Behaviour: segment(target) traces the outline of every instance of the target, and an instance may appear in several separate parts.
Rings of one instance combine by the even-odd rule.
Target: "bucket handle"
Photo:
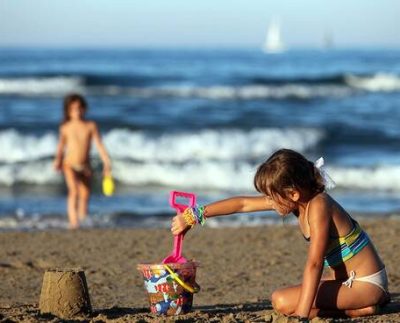
[[[178,284],[182,286],[183,288],[191,293],[196,293],[200,291],[200,287],[198,285],[196,286],[190,286],[183,281],[168,265],[164,265],[165,269],[169,272],[172,278],[178,282]]]

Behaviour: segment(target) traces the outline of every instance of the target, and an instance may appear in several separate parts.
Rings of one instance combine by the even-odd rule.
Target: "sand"
[[[201,286],[201,291],[194,296],[194,310],[189,314],[171,318],[158,317],[150,314],[141,276],[135,267],[139,263],[158,263],[169,253],[172,246],[172,237],[167,229],[83,229],[75,231],[0,232],[0,322],[25,321],[60,321],[55,317],[39,315],[38,305],[43,275],[47,268],[82,268],[85,272],[94,313],[86,317],[77,317],[77,321],[94,322],[150,322],[154,321],[205,322],[295,322],[274,312],[269,301],[272,291],[277,288],[300,282],[307,249],[307,245],[296,227],[288,224],[273,226],[264,226],[253,228],[227,228],[221,229],[197,228],[188,234],[184,242],[184,255],[201,263],[196,280]],[[356,320],[344,319],[314,319],[313,322],[400,322],[400,220],[390,219],[361,222],[380,252],[388,271],[393,301],[383,309],[383,314]]]

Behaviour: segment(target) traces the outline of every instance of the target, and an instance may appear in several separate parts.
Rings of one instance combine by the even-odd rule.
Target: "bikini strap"
[[[312,199],[310,199],[306,206],[305,213],[305,218],[307,222],[307,223],[309,227],[309,219],[308,215],[309,207],[310,204]]]

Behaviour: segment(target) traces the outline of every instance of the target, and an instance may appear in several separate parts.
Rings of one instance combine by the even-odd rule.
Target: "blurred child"
[[[85,119],[85,115],[87,108],[86,100],[80,95],[76,94],[72,94],[65,97],[64,102],[64,117],[59,129],[59,141],[54,162],[54,168],[59,171],[63,171],[68,190],[67,208],[69,221],[69,227],[72,229],[78,228],[81,222],[86,219],[88,208],[88,203],[90,195],[90,184],[92,175],[92,171],[89,157],[92,141],[94,141],[99,152],[103,165],[103,176],[110,175],[111,171],[111,162],[106,150],[102,142],[96,123]]]
[[[275,290],[272,295],[272,304],[277,311],[290,316],[297,316],[302,322],[317,316],[340,316],[345,315],[353,317],[375,314],[378,306],[389,301],[388,282],[385,267],[369,237],[356,221],[324,190],[330,179],[318,164],[314,164],[295,151],[283,149],[276,152],[258,168],[254,180],[255,188],[263,195],[258,197],[235,197],[213,203],[202,207],[189,208],[173,218],[171,232],[176,235],[199,223],[203,224],[206,218],[242,212],[250,212],[268,210],[274,210],[283,216],[293,213],[297,217],[300,230],[309,244],[309,250],[301,284]],[[331,271],[329,277],[321,277],[324,267],[329,267]]]

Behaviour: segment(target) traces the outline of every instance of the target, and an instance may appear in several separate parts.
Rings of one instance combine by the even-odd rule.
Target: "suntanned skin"
[[[104,175],[109,175],[111,171],[111,162],[106,150],[102,142],[96,123],[92,121],[87,121],[83,119],[83,111],[78,102],[71,102],[69,109],[69,114],[70,120],[60,126],[59,133],[59,140],[56,154],[53,165],[56,170],[63,171],[68,189],[67,208],[70,228],[74,229],[79,227],[79,223],[84,220],[87,214],[89,197],[90,197],[90,182],[92,175],[89,159],[89,155],[92,141],[94,142],[99,152],[104,167],[103,171]]]
[[[205,218],[244,212],[252,212],[266,210],[274,210],[284,217],[293,211],[297,216],[300,228],[304,236],[310,237],[310,241],[306,264],[304,268],[302,283],[298,285],[279,289],[272,293],[272,303],[275,309],[283,314],[311,318],[318,316],[344,316],[356,317],[374,314],[376,310],[376,305],[381,304],[388,300],[388,295],[379,287],[367,282],[353,281],[352,288],[348,288],[341,283],[349,277],[351,271],[355,271],[358,277],[368,276],[381,270],[384,266],[371,242],[357,254],[341,265],[331,269],[331,275],[322,278],[324,256],[330,237],[345,236],[352,230],[353,226],[346,211],[332,198],[327,193],[320,193],[310,199],[304,199],[298,190],[290,189],[286,198],[264,196],[254,197],[235,197],[219,201],[205,206]],[[175,235],[190,229],[181,214],[177,214],[172,221],[171,231]]]

